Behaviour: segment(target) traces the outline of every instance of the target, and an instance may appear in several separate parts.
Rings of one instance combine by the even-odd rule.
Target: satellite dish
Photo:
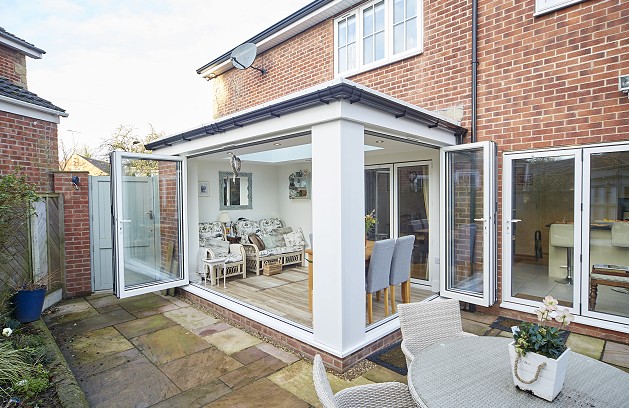
[[[257,46],[253,43],[245,43],[235,48],[232,52],[230,57],[232,64],[235,68],[243,70],[250,67],[260,71],[263,75],[267,72],[263,69],[252,66],[257,54]]]

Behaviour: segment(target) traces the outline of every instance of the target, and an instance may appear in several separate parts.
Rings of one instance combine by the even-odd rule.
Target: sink
[[[612,246],[621,247],[629,247],[629,222],[614,222],[611,229],[611,242]]]
[[[574,247],[574,224],[552,224],[550,227],[549,239],[550,245],[560,247],[570,248]]]

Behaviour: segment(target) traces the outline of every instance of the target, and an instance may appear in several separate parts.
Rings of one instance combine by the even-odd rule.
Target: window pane
[[[409,19],[416,16],[417,14],[417,0],[407,0],[406,5],[406,18]]]
[[[418,19],[414,18],[406,22],[406,50],[412,49],[417,47],[417,20]]]
[[[380,4],[375,5],[375,28],[376,32],[384,30],[385,26],[384,9],[385,11],[384,2],[378,3]]]
[[[404,45],[404,24],[402,23],[395,26],[394,27],[393,38],[394,48],[393,53],[396,54],[405,50]]]
[[[356,41],[356,18],[357,17],[353,16],[347,19],[347,43],[351,43]]]
[[[383,58],[384,58],[385,52],[385,39],[384,32],[380,32],[375,35],[375,60],[379,60]]]
[[[374,60],[373,45],[373,37],[372,36],[365,38],[363,41],[363,63],[366,64],[370,63]]]
[[[590,264],[586,266],[589,273],[589,295],[588,310],[626,317],[629,317],[629,271],[625,270],[629,265],[629,221],[629,186],[629,152],[592,153],[590,169],[590,219],[589,238]]]
[[[347,70],[347,51],[346,47],[340,47],[338,51],[338,72],[343,72]]]
[[[393,13],[393,20],[394,24],[398,23],[404,20],[404,0],[394,0]]]
[[[559,300],[562,306],[572,306],[574,286],[564,279],[569,276],[573,278],[574,268],[574,194],[575,156],[548,156],[513,160],[512,168],[512,192],[513,202],[511,212],[511,219],[520,221],[512,223],[512,240],[511,244],[512,268],[512,297],[541,301],[548,294]]]
[[[364,10],[363,19],[363,37],[373,34],[374,20],[373,12],[373,8],[371,7],[369,8]]]
[[[356,45],[355,41],[354,43],[348,45],[347,50],[347,70],[351,70],[356,68],[357,64]]]
[[[345,20],[338,23],[338,46],[340,47],[346,45],[347,41],[347,24]]]

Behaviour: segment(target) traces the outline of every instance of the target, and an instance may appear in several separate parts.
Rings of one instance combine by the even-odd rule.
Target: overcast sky
[[[0,5],[0,27],[46,51],[41,61],[27,57],[28,89],[64,109],[70,116],[60,120],[59,135],[65,142],[97,146],[122,124],[135,128],[140,136],[146,135],[150,124],[167,135],[178,133],[211,121],[211,84],[196,73],[197,69],[307,4],[309,0],[15,0],[1,0]]]

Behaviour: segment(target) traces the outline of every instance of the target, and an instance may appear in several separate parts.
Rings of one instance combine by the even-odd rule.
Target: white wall
[[[298,164],[291,164],[282,166],[278,168],[277,178],[278,192],[277,202],[279,206],[281,217],[287,226],[291,226],[295,231],[298,227],[302,228],[308,246],[310,246],[309,235],[312,231],[312,199],[289,199],[289,175],[299,170],[306,170],[311,173],[311,163],[300,163]]]

